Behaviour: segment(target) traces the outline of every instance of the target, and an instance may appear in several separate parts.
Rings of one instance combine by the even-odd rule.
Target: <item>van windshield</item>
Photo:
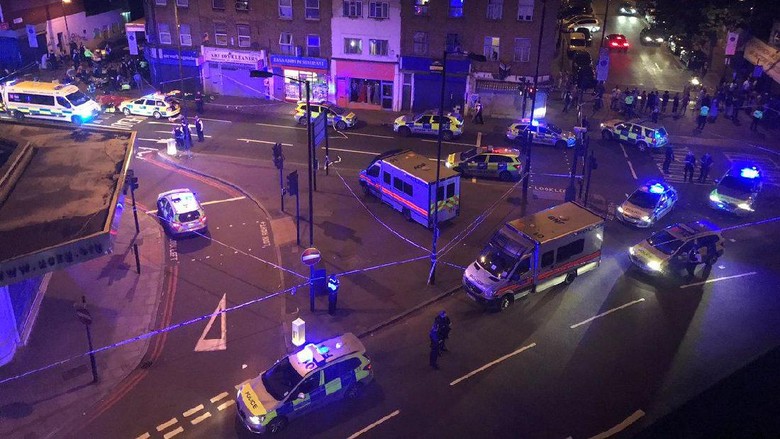
[[[87,95],[80,91],[76,91],[66,96],[67,100],[74,106],[79,106],[86,103],[91,99]]]
[[[491,241],[483,250],[479,257],[478,261],[481,266],[494,276],[499,278],[504,277],[509,273],[518,261],[518,257],[508,252],[503,248],[492,242]]]
[[[291,364],[288,357],[284,357],[267,371],[262,374],[262,381],[269,394],[276,400],[281,401],[303,378],[295,369]]]

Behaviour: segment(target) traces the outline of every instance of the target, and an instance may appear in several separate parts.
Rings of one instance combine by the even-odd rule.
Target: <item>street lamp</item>
[[[434,206],[433,231],[431,261],[431,269],[429,275],[428,284],[435,285],[435,272],[437,261],[437,241],[439,233],[438,223],[440,176],[442,143],[443,135],[444,104],[446,89],[446,82],[447,56],[451,54],[456,54],[463,55],[474,61],[482,62],[486,62],[486,56],[460,50],[452,51],[448,51],[445,49],[443,53],[441,72],[442,76],[441,87],[440,105],[438,114],[439,122],[437,141],[437,161]]]
[[[62,0],[62,9],[63,17],[66,29],[66,38],[68,47],[69,47],[70,39],[70,33],[67,20],[67,14],[65,10],[65,6],[66,4],[70,4],[72,0]],[[72,56],[72,54],[68,50],[68,54]],[[63,50],[64,52],[64,48],[63,46]]]
[[[251,70],[250,77],[270,78],[275,76],[289,80],[301,84],[302,82],[305,86],[306,100],[306,113],[308,161],[308,183],[309,191],[308,195],[309,213],[309,220],[310,228],[309,232],[310,246],[314,246],[313,237],[313,226],[314,228],[313,218],[313,148],[314,150],[310,109],[310,81],[289,77],[266,70]]]

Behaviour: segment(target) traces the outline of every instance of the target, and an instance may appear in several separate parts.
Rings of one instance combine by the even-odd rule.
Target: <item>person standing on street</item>
[[[430,344],[429,363],[430,367],[436,370],[439,370],[438,362],[438,358],[440,354],[440,341],[438,337],[438,332],[435,326],[429,331]]]
[[[688,253],[686,264],[686,268],[688,275],[689,280],[693,278],[695,274],[695,270],[702,261],[701,255],[695,245]]]
[[[200,119],[198,115],[195,115],[194,123],[199,143],[204,141],[204,129],[202,120]]]
[[[191,131],[187,122],[186,119],[182,119],[182,125],[183,139],[184,145],[186,152],[188,158],[192,158],[192,150],[191,152],[193,141],[192,143],[192,138]]]
[[[180,126],[176,126],[173,130],[173,136],[176,142],[176,146],[178,152],[184,149],[184,137],[183,132]]]
[[[652,110],[651,117],[652,122],[654,123],[658,123],[658,120],[660,112],[658,105],[655,105]]]
[[[695,164],[696,160],[693,152],[689,151],[686,155],[685,159],[684,172],[684,182],[693,182],[693,178],[695,170]]]
[[[571,93],[568,89],[565,93],[564,98],[564,107],[562,112],[565,113],[567,112],[572,102],[572,97]]]
[[[709,114],[709,106],[703,104],[700,108],[699,115],[697,118],[697,129],[701,131],[703,129],[707,122],[707,118]]]
[[[680,102],[680,98],[679,93],[678,91],[673,98],[672,109],[672,113],[673,115],[677,115],[679,107]]]
[[[481,103],[481,100],[478,99],[475,105],[475,113],[473,118],[473,122],[476,124],[484,124],[483,115],[482,116],[483,107]]]
[[[758,131],[758,126],[760,122],[763,117],[763,111],[761,107],[758,107],[753,111],[752,116],[752,121],[750,126],[750,130],[753,131]]]
[[[204,102],[202,93],[198,90],[195,97],[196,111],[197,114],[202,114],[204,110]]]
[[[449,336],[449,333],[451,329],[451,319],[447,316],[446,311],[442,310],[436,317],[434,321],[433,328],[437,330],[437,337],[440,343],[440,351],[447,352],[448,350],[446,347],[445,343]]]
[[[713,161],[713,160],[709,152],[705,152],[700,160],[700,175],[698,181],[701,183],[706,183],[706,180]]]
[[[671,162],[675,161],[674,152],[671,144],[667,143],[665,147],[665,156],[663,164],[663,172],[668,175],[670,173],[669,169]]]
[[[662,96],[661,101],[661,112],[666,113],[670,96],[669,92],[667,89]]]
[[[681,109],[680,114],[681,116],[686,114],[689,105],[690,99],[690,94],[685,93],[683,96],[681,104]]]

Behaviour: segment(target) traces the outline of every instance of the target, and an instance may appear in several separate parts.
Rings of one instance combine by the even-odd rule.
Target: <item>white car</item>
[[[192,191],[185,188],[165,192],[158,195],[157,206],[157,214],[164,228],[172,236],[178,236],[190,234],[197,232],[200,234],[206,233],[207,229],[207,217],[203,208]]]
[[[179,114],[181,110],[181,105],[172,97],[160,94],[150,94],[137,99],[124,101],[119,105],[118,110],[122,112],[126,115],[134,115],[151,116],[157,119],[164,117],[168,118],[173,117]]]
[[[678,196],[677,192],[673,187],[666,183],[661,181],[651,180],[638,188],[620,205],[616,209],[616,217],[622,221],[640,228],[645,228],[649,227],[669,212],[678,200]]]
[[[573,32],[580,28],[585,28],[589,30],[593,34],[601,29],[600,22],[598,18],[594,17],[582,17],[584,18],[579,18],[569,23],[566,28],[567,32]]]

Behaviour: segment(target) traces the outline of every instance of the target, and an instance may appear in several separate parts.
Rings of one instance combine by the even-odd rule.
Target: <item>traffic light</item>
[[[297,170],[293,171],[287,175],[287,193],[292,196],[294,195],[298,195],[298,174]]]
[[[330,275],[327,281],[328,295],[328,312],[331,316],[335,313],[337,306],[338,292],[340,283],[335,275]]]
[[[139,186],[138,181],[138,177],[134,176],[134,171],[132,170],[128,170],[127,172],[126,179],[126,183],[128,188],[132,190],[136,190]]]
[[[282,147],[281,143],[276,142],[272,147],[274,164],[277,169],[282,169],[283,167],[284,157],[282,153]]]

